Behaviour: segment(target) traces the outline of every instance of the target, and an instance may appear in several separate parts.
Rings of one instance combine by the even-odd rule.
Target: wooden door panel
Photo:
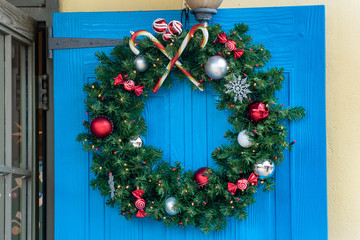
[[[246,9],[220,9],[212,21],[222,24],[224,30],[230,30],[236,22],[246,22],[250,27],[250,33],[255,41],[264,44],[271,52],[273,57],[268,66],[284,67],[286,80],[283,90],[277,95],[281,103],[292,106],[301,105],[306,108],[307,114],[304,120],[290,124],[284,121],[284,125],[290,128],[288,141],[297,140],[293,151],[287,154],[284,163],[276,169],[276,190],[269,193],[262,192],[260,188],[256,198],[256,203],[249,207],[249,218],[245,221],[230,220],[226,230],[206,235],[193,228],[166,228],[163,223],[146,218],[128,221],[118,214],[117,210],[105,206],[105,199],[89,187],[89,181],[93,176],[90,170],[91,156],[81,149],[81,144],[75,142],[76,135],[83,130],[82,121],[87,119],[84,108],[85,93],[81,91],[84,83],[94,81],[94,68],[99,64],[93,54],[97,51],[111,52],[111,48],[101,48],[58,50],[54,52],[55,132],[55,238],[59,240],[76,239],[228,239],[327,239],[326,194],[326,146],[325,123],[325,71],[324,36],[324,7],[320,6],[305,7],[264,8]],[[164,159],[172,162],[179,161],[188,169],[196,169],[203,166],[214,166],[211,156],[213,149],[228,141],[222,137],[225,131],[231,127],[227,121],[227,113],[216,109],[217,95],[210,89],[203,92],[191,91],[188,81],[179,82],[175,81],[171,89],[162,88],[147,100],[144,114],[148,127],[148,134],[144,139],[145,143],[160,147],[164,153]],[[159,16],[168,20],[179,19],[180,11],[156,11],[151,12],[98,13],[62,13],[54,15],[54,37],[119,38],[129,35],[129,31],[143,29],[151,32],[151,22]],[[190,26],[195,24],[195,19],[191,18]]]

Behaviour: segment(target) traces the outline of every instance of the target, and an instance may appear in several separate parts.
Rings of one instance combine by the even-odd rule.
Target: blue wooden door
[[[294,150],[287,154],[286,160],[276,171],[276,190],[270,193],[258,192],[256,203],[250,207],[248,219],[244,221],[230,219],[226,230],[207,235],[194,228],[169,228],[160,223],[146,218],[127,221],[115,209],[105,206],[105,199],[89,187],[89,182],[92,177],[90,170],[90,157],[75,140],[77,134],[83,130],[81,122],[87,118],[84,108],[85,94],[82,90],[84,83],[94,81],[95,77],[94,68],[99,64],[93,54],[97,51],[109,52],[112,48],[99,48],[55,50],[54,57],[55,141],[55,240],[145,239],[273,239],[296,240],[327,239],[326,163],[325,100],[325,73],[324,6],[303,7],[236,9],[220,9],[212,21],[222,24],[224,30],[230,30],[235,23],[244,22],[250,26],[250,33],[256,42],[262,43],[271,51],[273,58],[269,65],[285,67],[286,82],[283,89],[278,95],[281,102],[291,106],[303,105],[308,113],[302,121],[290,124],[289,140],[297,140]],[[162,89],[147,101],[144,115],[147,120],[149,130],[144,142],[164,149],[164,159],[172,162],[181,161],[187,169],[196,169],[200,167],[213,165],[210,155],[214,148],[225,142],[223,138],[225,130],[229,128],[226,113],[215,109],[216,94],[210,89],[204,92],[192,91],[186,82],[176,83],[170,90]],[[180,19],[180,11],[155,11],[149,12],[99,13],[60,13],[54,15],[54,37],[103,38],[121,38],[129,35],[130,30],[151,30],[152,21],[158,17],[162,17],[168,20]],[[189,25],[196,24],[192,18]]]

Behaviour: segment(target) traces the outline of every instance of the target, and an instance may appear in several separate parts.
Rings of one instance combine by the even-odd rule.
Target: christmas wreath
[[[156,37],[145,31],[138,31],[132,34],[131,38],[125,38],[122,44],[114,48],[110,55],[103,53],[96,53],[101,64],[96,68],[97,80],[84,86],[87,96],[85,103],[90,121],[84,121],[85,132],[79,134],[77,140],[82,142],[84,149],[92,153],[92,163],[91,170],[95,176],[91,181],[91,186],[98,189],[102,195],[107,196],[107,204],[118,209],[128,219],[147,216],[159,221],[163,221],[166,225],[181,226],[193,225],[205,232],[224,229],[227,218],[233,216],[238,219],[245,219],[247,215],[247,207],[255,202],[254,195],[262,183],[265,190],[272,190],[274,186],[273,174],[275,165],[280,165],[284,158],[283,151],[291,148],[295,141],[290,142],[286,141],[287,131],[283,120],[300,120],[306,113],[302,107],[289,108],[277,103],[275,92],[281,89],[284,78],[282,68],[261,69],[270,60],[270,52],[259,44],[253,44],[251,36],[247,34],[248,26],[244,24],[238,24],[227,34],[222,31],[220,25],[206,27],[201,24],[194,25],[189,31],[182,32],[181,23],[174,21],[168,24],[162,19],[156,19],[153,25]],[[147,128],[142,114],[145,100],[163,85],[170,87],[172,76],[190,79],[193,90],[202,90],[209,84],[220,96],[217,106],[219,110],[230,110],[228,121],[234,126],[224,134],[230,144],[220,146],[213,151],[212,156],[217,166],[213,168],[202,167],[196,171],[183,169],[179,162],[173,166],[162,159],[162,151],[152,146],[143,145],[142,136],[146,136]],[[171,76],[167,76],[173,66],[177,66]]]

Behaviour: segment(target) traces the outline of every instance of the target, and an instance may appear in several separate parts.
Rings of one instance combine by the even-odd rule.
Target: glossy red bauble
[[[173,35],[173,36],[177,36],[181,34],[182,32],[182,23],[176,20],[174,20],[169,23],[168,28],[169,33]]]
[[[198,184],[199,187],[203,187],[204,186],[209,182],[208,178],[210,175],[209,170],[211,170],[210,168],[206,167],[201,167],[203,168],[199,168],[194,174],[194,179]]]
[[[258,101],[253,103],[252,103],[248,106],[248,110],[247,111],[249,119],[253,122],[258,122],[264,120],[268,117],[269,113],[269,109],[268,109],[267,105],[260,101]]]
[[[90,124],[90,130],[93,135],[99,138],[104,138],[108,136],[112,133],[113,129],[113,127],[112,123],[107,117],[103,116],[100,116],[93,119]]]
[[[164,18],[160,18],[156,19],[153,23],[153,29],[155,32],[160,34],[165,33],[168,27],[167,23]]]
[[[168,41],[172,39],[172,37],[171,33],[167,32],[165,32],[162,36],[162,37],[164,41]]]

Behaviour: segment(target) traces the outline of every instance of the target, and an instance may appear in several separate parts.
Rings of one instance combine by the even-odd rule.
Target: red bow
[[[248,179],[239,179],[236,184],[230,183],[229,181],[228,185],[228,189],[231,194],[234,195],[237,189],[244,191],[246,188],[247,190],[248,184],[250,184],[257,185],[258,175],[255,173],[251,173],[251,174]]]
[[[226,33],[220,33],[222,34],[218,34],[217,37],[217,41],[221,43],[225,43],[229,40],[227,40],[227,36]]]
[[[143,90],[143,86],[141,85],[134,86],[129,88],[130,87],[125,87],[126,83],[130,81],[133,83],[133,81],[132,80],[125,81],[120,73],[118,76],[114,78],[114,84],[115,86],[120,85],[124,85],[125,88],[125,89],[129,91],[134,90],[135,94],[138,96],[140,96],[142,94]],[[126,74],[125,77],[127,76]]]
[[[236,59],[240,58],[243,54],[244,53],[244,49],[234,49],[234,58]]]
[[[244,53],[244,49],[236,49],[236,42],[233,40],[228,40],[226,34],[227,33],[222,33],[217,35],[217,41],[221,43],[224,43],[229,50],[234,52],[234,58],[236,59],[240,58],[243,54]]]
[[[144,195],[144,190],[136,190],[131,193],[138,199],[135,202],[135,207],[139,210],[136,215],[136,217],[140,217],[141,218],[146,216],[146,214],[144,210],[143,209],[145,208],[146,202],[142,197],[143,193]]]
[[[137,85],[136,87],[135,85],[134,91],[137,96],[140,96],[142,94],[143,90],[143,86],[141,85]]]
[[[124,84],[125,80],[124,82],[122,75],[120,73],[118,76],[113,79],[115,80],[114,83],[115,86]]]

